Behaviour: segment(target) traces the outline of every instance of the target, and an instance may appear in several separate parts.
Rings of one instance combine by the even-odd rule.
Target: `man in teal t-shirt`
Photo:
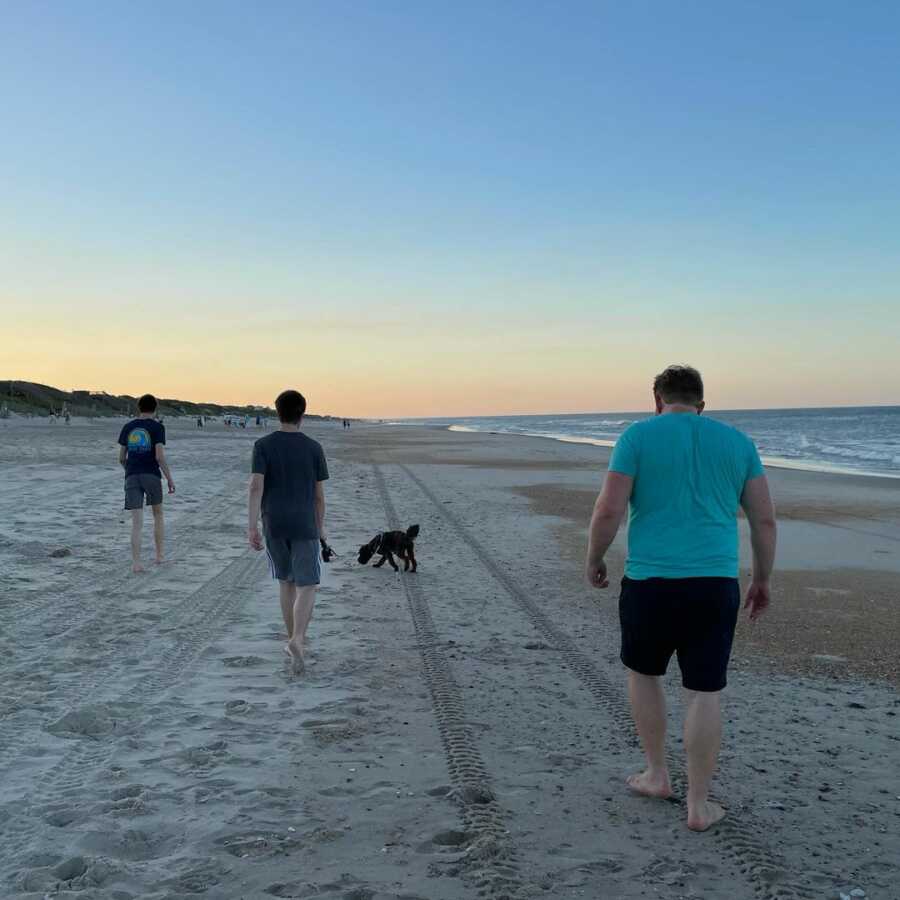
[[[768,607],[775,546],[775,517],[765,475],[754,442],[736,429],[700,415],[704,408],[702,377],[694,368],[673,365],[655,378],[653,390],[657,416],[634,424],[623,433],[613,451],[605,482],[592,518],[585,574],[591,586],[602,588],[609,585],[604,557],[628,508],[628,551],[619,604],[622,641],[621,658],[627,669],[632,710],[648,763],[646,771],[629,777],[628,786],[637,793],[664,799],[672,795],[665,755],[666,704],[660,680],[675,652],[688,698],[685,722],[685,745],[688,767],[688,827],[702,832],[723,818],[725,810],[708,799],[721,739],[720,691],[724,688],[740,599],[738,579],[738,508],[743,508],[750,523],[754,562],[753,579],[745,604],[754,620]]]

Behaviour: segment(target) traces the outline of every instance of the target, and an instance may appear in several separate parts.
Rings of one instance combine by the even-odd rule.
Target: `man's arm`
[[[627,509],[633,486],[633,477],[618,472],[608,471],[601,493],[596,501],[590,525],[588,547],[585,568],[586,579],[591,586],[598,588],[608,587],[607,570],[604,558],[616,535],[622,519]]]
[[[321,540],[327,540],[325,525],[325,516],[326,508],[324,490],[324,481],[316,481],[315,494],[315,515],[319,536]]]
[[[248,490],[248,542],[252,548],[259,551],[263,549],[263,542],[258,526],[261,508],[261,503],[264,486],[264,475],[257,473],[253,473],[250,478]]]
[[[741,498],[741,504],[750,526],[753,555],[753,572],[752,581],[744,605],[750,612],[751,621],[757,619],[770,604],[770,588],[769,583],[774,565],[777,531],[775,512],[768,485],[766,475],[761,475],[746,481]]]
[[[161,470],[167,481],[168,491],[171,494],[175,492],[175,484],[170,471],[165,455],[165,448],[163,444],[158,443],[155,448],[155,454],[156,460]]]
[[[118,460],[120,465],[125,469],[127,457],[127,449],[124,445],[119,447]]]

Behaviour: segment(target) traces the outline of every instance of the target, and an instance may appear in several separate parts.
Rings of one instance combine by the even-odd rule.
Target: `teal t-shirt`
[[[608,469],[634,478],[629,512],[628,549],[625,573],[630,579],[705,577],[738,577],[738,541],[737,514],[745,482],[765,473],[752,439],[730,426],[707,417],[687,412],[663,414],[631,425],[617,440]]]

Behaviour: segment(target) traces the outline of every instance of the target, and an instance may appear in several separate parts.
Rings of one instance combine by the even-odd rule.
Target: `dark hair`
[[[152,394],[144,394],[138,400],[138,410],[141,412],[151,413],[156,411],[158,405],[157,400]]]
[[[653,390],[665,403],[670,404],[696,405],[702,402],[704,397],[704,390],[702,378],[698,370],[689,366],[674,365],[668,367],[654,378]]]
[[[306,410],[306,401],[302,394],[295,390],[284,390],[276,399],[275,404],[278,415],[281,422],[291,424],[298,424],[301,420]]]

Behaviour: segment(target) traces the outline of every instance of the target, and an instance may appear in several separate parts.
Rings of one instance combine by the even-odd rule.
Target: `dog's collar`
[[[373,554],[379,552],[381,548],[383,541],[383,532],[377,534],[373,541],[374,545]]]

